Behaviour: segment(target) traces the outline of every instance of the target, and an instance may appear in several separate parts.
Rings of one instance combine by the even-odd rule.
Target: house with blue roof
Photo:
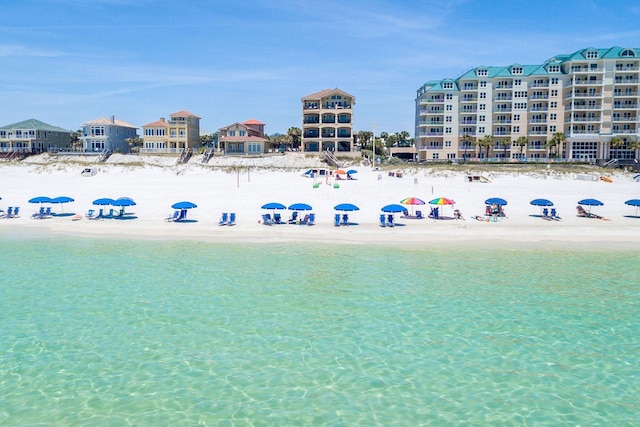
[[[529,65],[516,63],[504,66],[479,66],[472,68],[456,78],[429,81],[418,88],[415,103],[415,158],[424,161],[456,161],[464,159],[497,159],[503,161],[546,161],[550,159],[568,161],[590,161],[614,159],[621,161],[632,161],[638,157],[638,142],[640,138],[640,48],[613,47],[604,49],[586,48],[569,54],[557,55],[540,64]]]

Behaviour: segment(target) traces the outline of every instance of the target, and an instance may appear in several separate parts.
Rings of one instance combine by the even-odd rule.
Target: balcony
[[[571,109],[576,110],[599,110],[603,107],[600,105],[595,105],[579,104],[575,104],[571,106]]]
[[[638,92],[634,91],[623,91],[625,92],[619,91],[614,91],[613,96],[616,97],[639,97]]]
[[[621,65],[617,64],[615,68],[615,72],[637,71],[640,71],[640,67],[639,66],[635,66],[629,67],[625,65]]]
[[[612,116],[612,122],[634,122],[638,121],[638,118],[636,117],[618,117],[614,116],[613,118]]]
[[[575,117],[571,118],[565,119],[565,123],[575,122],[601,122],[601,118],[597,117]]]
[[[469,124],[473,125],[477,124],[477,120],[473,119],[473,120],[466,119],[461,121],[460,120],[459,124]]]
[[[498,83],[498,84],[494,86],[494,88],[499,89],[511,89],[513,88],[513,84],[511,83],[506,84],[502,83]]]
[[[497,107],[493,109],[494,114],[495,113],[500,113],[511,112],[512,110],[512,108],[510,107]]]
[[[592,68],[585,66],[583,67],[571,67],[570,72],[571,73],[591,73],[589,72],[596,73],[600,73],[604,72],[604,68]]]
[[[496,101],[510,101],[514,98],[511,96],[507,96],[501,95],[503,96],[497,96],[493,98]]]
[[[477,97],[469,96],[465,96],[460,99],[460,102],[477,102],[478,100],[478,98]]]
[[[615,134],[633,134],[637,133],[636,129],[612,129],[612,133]]]
[[[638,104],[628,104],[614,103],[613,108],[616,109],[636,109],[638,108]]]
[[[478,87],[477,85],[462,85],[464,86],[460,89],[463,91],[475,91],[479,88]]]
[[[472,114],[477,113],[477,107],[471,107],[473,108],[466,107],[468,108],[462,108],[458,110],[460,113],[467,114]]]
[[[533,88],[545,88],[549,87],[549,83],[548,81],[546,82],[535,82],[530,86]]]
[[[531,119],[527,122],[530,124],[546,124],[548,122],[546,118],[544,119]]]
[[[420,103],[422,105],[433,103],[444,103],[444,97],[440,98],[432,98],[424,100],[421,100]]]
[[[601,85],[603,82],[603,80],[576,79],[570,82],[569,82],[568,86],[572,86],[593,85]]]
[[[423,126],[427,125],[434,126],[442,126],[445,124],[441,121],[427,120],[423,120],[419,122],[419,125]]]
[[[510,119],[498,119],[493,121],[494,124],[508,124],[512,123],[512,120]]]
[[[536,131],[531,130],[526,133],[529,135],[533,135],[531,136],[540,135],[546,135],[547,133],[547,131],[535,130]]]
[[[529,111],[533,112],[548,111],[548,107],[531,107],[530,106]]]
[[[529,99],[534,100],[546,100],[550,97],[546,94],[532,94],[529,98]]]
[[[422,151],[429,150],[443,150],[443,146],[441,145],[422,145],[418,147],[418,150]]]
[[[565,97],[565,99],[578,98],[600,98],[602,97],[602,93],[598,92],[590,93],[583,92],[577,93],[569,92]]]
[[[621,79],[617,78],[614,80],[614,84],[617,85],[623,85],[627,84],[632,85],[638,85],[636,84],[640,83],[640,79]]]

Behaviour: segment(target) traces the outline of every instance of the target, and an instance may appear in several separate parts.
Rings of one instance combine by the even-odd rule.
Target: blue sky
[[[147,0],[9,0],[3,3],[3,24],[0,28],[0,126],[32,118],[74,131],[86,121],[112,115],[138,127],[184,109],[201,116],[201,129],[211,131],[232,123],[254,118],[266,123],[266,133],[286,132],[290,126],[301,127],[301,97],[323,89],[338,87],[356,97],[354,130],[399,131],[414,133],[414,101],[417,89],[428,80],[456,77],[477,65],[539,64],[550,57],[588,47],[640,47],[640,6],[631,1],[563,1],[393,0],[383,1],[343,0],[307,1],[280,0],[195,0],[181,1]]]

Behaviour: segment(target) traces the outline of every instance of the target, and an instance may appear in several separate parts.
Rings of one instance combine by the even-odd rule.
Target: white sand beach
[[[636,208],[625,205],[626,200],[640,198],[640,182],[633,181],[633,174],[626,172],[607,172],[613,182],[598,180],[597,171],[593,169],[594,180],[578,180],[575,173],[561,173],[541,166],[536,172],[490,172],[482,174],[490,179],[490,183],[468,182],[465,165],[453,165],[447,169],[405,168],[401,177],[390,176],[389,170],[376,170],[356,164],[349,167],[358,171],[353,180],[338,180],[339,189],[322,177],[315,189],[313,179],[301,176],[310,167],[324,167],[318,158],[289,153],[280,157],[268,157],[261,159],[216,157],[203,166],[196,157],[187,165],[176,165],[174,158],[113,155],[106,163],[96,164],[89,159],[59,159],[45,155],[28,158],[21,163],[0,163],[0,210],[20,206],[20,218],[0,219],[0,236],[23,238],[63,235],[144,239],[177,239],[219,242],[267,242],[286,241],[400,245],[410,247],[432,247],[463,243],[502,246],[640,247],[640,218],[635,218]],[[69,196],[75,199],[73,203],[52,206],[54,211],[86,215],[96,198],[131,197],[137,204],[127,209],[129,219],[73,220],[71,216],[56,216],[42,220],[30,219],[40,206],[27,201],[36,196]],[[453,206],[440,206],[440,215],[446,219],[407,219],[395,214],[396,227],[379,227],[380,208],[408,197],[417,197],[428,203],[423,206],[407,206],[409,212],[420,209],[426,217],[430,209],[429,200],[441,197],[453,199],[466,220],[453,220]],[[262,205],[269,202],[279,202],[285,205],[301,202],[311,205],[316,216],[316,226],[280,225],[266,226],[261,223]],[[476,221],[473,216],[484,214],[484,201],[491,197],[501,197],[509,202],[504,208],[507,217],[495,222]],[[191,222],[177,223],[164,221],[173,211],[171,205],[180,201],[191,201],[199,206],[187,212]],[[551,199],[562,221],[548,221],[532,215],[540,214],[541,208],[529,204],[535,198]],[[360,211],[349,213],[349,219],[355,225],[334,227],[334,207],[340,203],[354,203]],[[604,206],[593,207],[591,211],[609,220],[576,217],[577,201],[593,197],[603,202]],[[235,212],[237,221],[235,226],[218,226],[222,212]],[[89,165],[98,169],[95,176],[83,177],[80,172]],[[292,214],[289,210],[279,211],[285,221]]]

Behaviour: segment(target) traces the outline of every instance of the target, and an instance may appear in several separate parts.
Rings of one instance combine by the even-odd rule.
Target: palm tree
[[[300,128],[296,127],[290,127],[287,132],[287,135],[291,137],[291,143],[293,148],[295,149],[299,148],[302,134],[302,130]]]
[[[506,155],[507,149],[507,148],[511,146],[511,139],[508,137],[506,137],[501,140],[501,144],[503,148],[504,152],[503,159],[506,159],[507,157],[507,153]]]
[[[630,140],[628,144],[628,148],[633,151],[634,157],[634,159],[637,159],[637,150],[640,149],[640,141],[636,140]]]
[[[550,156],[557,153],[562,150],[562,146],[566,139],[566,135],[562,132],[557,132],[553,134],[552,139],[547,140],[544,146],[548,148],[549,157]],[[553,148],[556,148],[556,152],[553,154]]]
[[[477,139],[476,143],[480,148],[484,148],[486,150],[485,159],[485,160],[488,159],[489,155],[489,151],[494,143],[492,135],[485,135],[484,137]]]
[[[609,142],[610,146],[610,148],[614,148],[616,151],[615,159],[616,157],[616,160],[619,156],[619,148],[623,147],[626,145],[626,141],[622,138],[618,136],[614,136]]]
[[[129,146],[130,147],[130,151],[135,153],[140,151],[139,150],[143,143],[143,139],[138,136],[131,138],[126,138],[125,141]]]
[[[528,144],[528,138],[525,136],[521,136],[516,140],[514,141],[515,145],[519,146],[520,148],[520,156],[522,159],[523,155],[524,146],[525,148]]]
[[[464,150],[463,160],[466,161],[467,157],[467,152],[470,147],[471,149],[471,147],[473,140],[471,136],[467,134],[464,134],[462,138],[461,137],[462,146]]]

